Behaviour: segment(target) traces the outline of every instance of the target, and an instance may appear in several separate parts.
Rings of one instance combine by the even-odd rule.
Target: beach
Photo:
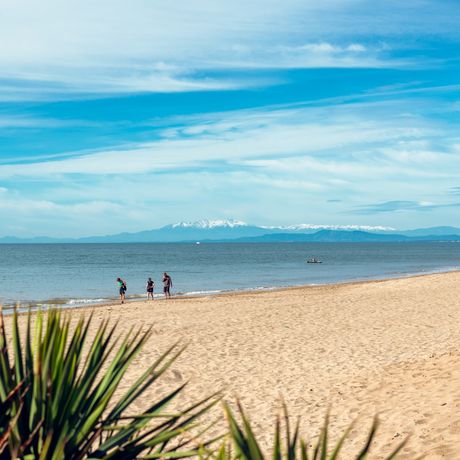
[[[226,400],[233,402],[239,397],[264,445],[268,445],[282,396],[292,417],[301,416],[301,432],[308,438],[316,435],[330,407],[333,440],[354,420],[359,419],[345,445],[342,458],[358,450],[376,414],[381,422],[371,458],[383,458],[406,437],[411,436],[400,458],[459,459],[460,450],[460,271],[387,280],[292,288],[259,292],[231,293],[213,296],[134,302],[90,308],[69,310],[73,319],[94,312],[93,335],[98,322],[108,317],[118,322],[118,332],[127,332],[131,327],[154,330],[152,336],[128,373],[122,385],[123,390],[162,352],[176,342],[187,344],[187,348],[160,384],[150,390],[134,405],[140,410],[161,392],[187,381],[188,385],[180,401],[194,401],[222,389]],[[25,328],[25,316],[20,316],[21,327]],[[6,328],[10,328],[11,318],[6,316]]]

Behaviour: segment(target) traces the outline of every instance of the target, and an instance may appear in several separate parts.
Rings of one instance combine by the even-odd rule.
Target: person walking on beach
[[[125,295],[127,288],[126,282],[122,279],[119,276],[117,279],[117,284],[119,289],[119,293],[121,302],[121,304],[123,304],[125,300]]]
[[[149,277],[147,283],[146,288],[148,301],[149,299],[154,300],[153,294],[154,290],[154,286],[155,284],[153,280]]]
[[[163,287],[165,298],[167,299],[171,297],[170,290],[172,287],[172,281],[170,276],[165,272],[164,271],[163,279],[164,289]]]

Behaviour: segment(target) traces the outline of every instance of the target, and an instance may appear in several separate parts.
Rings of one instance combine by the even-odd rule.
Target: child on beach
[[[149,299],[154,300],[153,294],[154,290],[154,286],[155,284],[153,280],[149,277],[147,283],[146,288],[148,301]]]
[[[121,302],[121,304],[123,304],[125,299],[125,295],[127,288],[126,282],[119,277],[117,279],[117,284],[119,289],[119,293]]]

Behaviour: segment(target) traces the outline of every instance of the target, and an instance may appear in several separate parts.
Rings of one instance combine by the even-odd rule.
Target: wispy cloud
[[[314,199],[312,203],[324,203],[327,196],[341,197],[342,206],[355,206],[352,213],[359,216],[434,210],[453,205],[433,203],[440,200],[439,192],[446,183],[456,184],[460,160],[453,150],[457,141],[448,137],[448,129],[441,126],[434,128],[421,116],[408,116],[405,101],[398,100],[391,106],[387,104],[363,103],[321,107],[300,106],[246,110],[222,113],[196,115],[167,120],[168,129],[160,124],[155,140],[90,151],[64,152],[57,156],[5,160],[0,167],[0,178],[6,187],[14,183],[13,189],[34,181],[50,181],[50,187],[44,187],[34,198],[49,203],[56,195],[67,202],[103,202],[120,201],[140,215],[146,212],[144,202],[148,202],[166,189],[169,198],[180,203],[194,196],[197,201],[203,202],[211,189],[214,197],[225,191],[226,196],[219,199],[219,206],[228,200],[229,215],[237,215],[226,195],[242,194],[239,203],[249,200],[248,207],[253,207],[255,195],[271,199],[271,203],[298,202],[304,195]],[[373,205],[362,205],[362,196],[375,200]],[[409,196],[407,200],[390,200],[394,194]],[[214,210],[215,203],[210,199],[209,208]],[[433,198],[412,199],[421,196]],[[311,204],[312,210],[320,204]],[[337,197],[330,202],[339,203]],[[59,186],[65,180],[66,187]]]
[[[214,78],[209,76],[202,78],[190,75],[191,71],[183,72],[159,72],[146,66],[144,69],[120,68],[116,70],[110,69],[105,74],[103,70],[98,71],[91,67],[76,69],[67,69],[63,68],[38,75],[33,72],[14,75],[7,80],[0,71],[0,100],[5,102],[68,100],[79,98],[107,97],[109,95],[121,95],[133,93],[165,93],[233,90],[243,88],[257,87],[262,84],[269,84],[269,79],[264,79],[233,77]]]
[[[352,43],[345,45],[327,42],[312,42],[294,46],[282,45],[267,47],[240,47],[236,48],[234,53],[228,53],[222,58],[210,61],[208,65],[213,68],[240,69],[300,69],[323,68],[398,68],[416,64],[408,59],[392,59],[385,54],[379,46],[368,46],[358,43]]]
[[[0,168],[0,177],[75,174],[128,174],[169,170],[187,167],[204,166],[204,162],[224,161],[231,165],[239,164],[243,167],[274,168],[287,171],[297,168],[305,161],[304,168],[314,168],[316,164],[324,164],[328,170],[344,174],[351,168],[361,168],[364,162],[358,162],[345,151],[341,154],[336,149],[362,148],[366,145],[381,148],[382,143],[395,145],[399,142],[421,139],[426,133],[423,122],[408,118],[390,120],[358,118],[349,108],[344,111],[338,106],[335,112],[330,106],[327,110],[298,108],[294,109],[245,111],[241,113],[221,114],[221,118],[205,115],[203,120],[210,118],[208,122],[201,121],[165,129],[159,140],[129,145],[119,148],[63,154],[62,158],[41,161],[38,166],[36,158],[33,164],[4,164]],[[389,154],[382,155],[375,151],[365,155],[372,162],[374,157],[385,158]],[[293,165],[291,157],[302,157]],[[419,160],[423,161],[428,158],[420,156]]]
[[[381,203],[357,206],[357,209],[350,212],[353,214],[364,214],[387,213],[413,211],[420,212],[432,211],[443,208],[453,208],[460,207],[460,203],[449,203],[437,204],[429,202],[419,201],[409,201],[389,201]]]
[[[0,71],[0,100],[7,102],[35,100],[39,101],[102,97],[135,93],[166,93],[237,90],[275,85],[281,83],[282,79],[264,75],[255,71],[282,69],[335,68],[371,68],[400,67],[408,65],[408,61],[401,60],[381,59],[376,52],[368,52],[357,51],[362,45],[354,44],[341,48],[334,45],[322,43],[317,45],[322,51],[303,46],[295,47],[281,46],[269,49],[253,49],[236,53],[232,51],[225,53],[225,61],[221,58],[208,58],[195,62],[183,62],[168,66],[162,66],[162,62],[153,63],[147,62],[139,64],[129,62],[105,67],[97,64],[83,65],[77,68],[70,66],[50,64],[39,74],[34,68],[16,71]],[[240,70],[253,70],[242,78]]]
[[[26,129],[49,128],[79,127],[88,126],[97,126],[97,123],[86,120],[78,120],[74,119],[70,120],[65,120],[54,118],[48,118],[19,115],[0,115],[0,129]]]
[[[194,220],[198,217],[233,218],[268,224],[321,221],[327,224],[348,223],[350,209],[357,225],[416,226],[432,220],[452,224],[456,214],[460,166],[458,120],[460,86],[456,83],[459,2],[427,0],[372,2],[357,0],[265,0],[221,2],[202,0],[159,2],[110,0],[20,1],[3,4],[0,22],[0,100],[6,102],[0,110],[0,207],[9,218],[0,224],[0,232],[28,232],[74,234],[138,230],[177,220]]]
[[[33,1],[9,2],[2,6],[0,23],[0,100],[43,100],[102,95],[147,92],[181,92],[223,90],[272,84],[275,80],[265,77],[259,72],[243,77],[231,70],[259,69],[398,67],[416,64],[419,59],[391,53],[392,47],[398,48],[402,36],[410,37],[414,34],[451,34],[456,28],[455,11],[460,12],[457,4],[451,3],[449,9],[431,0],[368,6],[365,2],[326,0],[321,2],[292,0],[280,2],[274,0],[246,2],[239,0],[229,3],[206,0],[193,0],[186,3],[173,1],[161,5],[138,0],[127,3],[120,0],[93,2],[88,0],[63,2],[48,0],[39,4]],[[366,39],[370,32],[377,38],[373,40]],[[224,70],[226,74],[217,76],[215,72]],[[407,21],[407,17],[415,17],[414,21]],[[326,35],[328,40],[317,40]]]

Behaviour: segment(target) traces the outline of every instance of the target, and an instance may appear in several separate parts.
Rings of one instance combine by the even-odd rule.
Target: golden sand
[[[158,388],[152,388],[137,405],[141,409],[161,391],[185,381],[190,382],[182,400],[194,401],[218,389],[223,389],[228,400],[238,396],[247,410],[263,442],[267,443],[273,428],[273,420],[283,396],[292,416],[302,415],[302,432],[309,437],[321,427],[327,408],[331,407],[333,435],[337,436],[350,422],[359,417],[359,423],[345,449],[343,457],[361,442],[374,414],[379,414],[380,427],[372,458],[381,458],[407,436],[411,436],[401,458],[413,458],[423,454],[429,459],[460,459],[460,272],[449,273],[372,282],[297,288],[266,292],[229,294],[197,298],[178,298],[167,301],[136,302],[95,308],[95,324],[108,316],[119,321],[120,333],[134,327],[148,328],[153,325],[153,335],[123,383],[123,389],[167,347],[179,340],[190,345]],[[90,309],[71,312],[75,319]]]

